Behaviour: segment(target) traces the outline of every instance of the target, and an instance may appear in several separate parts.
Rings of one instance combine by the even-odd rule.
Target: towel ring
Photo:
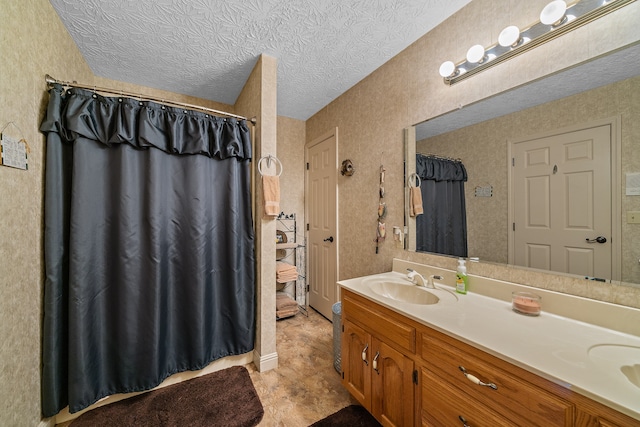
[[[276,173],[278,164],[280,167],[280,173],[277,173],[278,178],[282,173],[283,172],[283,168],[282,164],[278,158],[274,156],[270,155],[261,158],[258,162],[258,171],[260,175],[264,175],[261,168],[262,161],[265,160],[267,161],[267,167],[268,169],[271,165],[271,161],[274,160],[276,161]]]
[[[411,188],[413,188],[412,187],[411,183],[415,181],[413,179],[415,175],[416,180],[417,178],[417,183],[416,187],[420,188],[421,184],[421,182],[420,177],[416,174],[418,173],[412,173],[409,175],[408,182],[408,187]]]

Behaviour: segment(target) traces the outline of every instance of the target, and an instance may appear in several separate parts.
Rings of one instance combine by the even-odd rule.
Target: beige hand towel
[[[264,209],[264,216],[278,216],[280,209],[279,205],[280,199],[280,191],[279,176],[262,176],[263,189]]]
[[[421,191],[419,187],[410,187],[410,216],[414,217],[423,214],[423,205],[422,200]]]

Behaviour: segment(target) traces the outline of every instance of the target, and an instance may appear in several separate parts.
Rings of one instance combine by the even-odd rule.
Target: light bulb
[[[565,17],[567,6],[565,1],[560,0],[552,1],[545,6],[540,15],[540,22],[545,25],[556,26],[562,23]]]
[[[467,61],[471,63],[479,63],[483,61],[485,55],[485,51],[483,46],[478,44],[471,47],[468,51],[466,57]]]
[[[442,63],[439,69],[439,74],[444,78],[450,77],[451,76],[455,74],[456,70],[455,64],[451,61],[447,61]]]
[[[516,26],[512,25],[507,27],[503,29],[499,35],[498,40],[499,44],[504,47],[514,46],[518,44],[520,40],[520,29]]]

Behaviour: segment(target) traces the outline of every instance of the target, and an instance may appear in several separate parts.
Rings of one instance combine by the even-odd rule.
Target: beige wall
[[[253,360],[259,371],[276,368],[278,363],[276,348],[275,325],[275,219],[263,216],[262,189],[257,168],[259,159],[270,154],[277,156],[277,106],[277,59],[266,55],[262,55],[247,81],[236,103],[237,111],[249,118],[256,117],[257,123],[255,130],[255,151],[253,155],[253,173],[255,180],[254,202],[256,201],[254,222],[256,230],[256,253],[257,309],[256,340]]]
[[[17,1],[2,0],[0,4],[0,57],[3,63],[0,69],[0,128],[12,120],[21,130],[9,125],[5,132],[9,135],[26,138],[31,149],[28,172],[0,166],[0,424],[10,426],[36,426],[40,421],[40,340],[43,272],[42,233],[43,165],[45,150],[44,138],[38,131],[47,99],[44,76],[48,73],[60,79],[75,79],[91,82],[92,73],[47,0]]]
[[[292,213],[296,213],[296,242],[304,244],[305,234],[304,187],[305,171],[304,154],[305,132],[305,121],[284,117],[277,117],[277,146],[278,158],[284,167],[280,178],[281,192],[280,211],[288,215]],[[290,282],[285,285],[278,285],[277,289],[285,292],[300,304],[305,304],[305,293],[304,289],[305,281],[301,279],[296,290],[296,282]],[[291,262],[296,261],[296,251],[286,250],[284,261]],[[278,221],[275,225],[277,229],[285,230],[292,224],[288,222],[282,223]],[[299,264],[299,274],[305,275],[303,260]],[[297,249],[298,252],[303,253],[305,249]]]
[[[508,166],[507,154],[508,142],[554,130],[617,116],[621,118],[622,165],[621,178],[627,172],[640,171],[640,158],[636,144],[640,139],[640,129],[635,118],[640,117],[640,76],[491,120],[421,141],[417,143],[417,152],[461,158],[468,172],[469,178],[465,188],[467,204],[468,240],[469,254],[493,262],[508,263],[508,235],[506,226],[508,217]],[[640,227],[622,222],[623,245],[622,250],[623,259],[622,281],[640,283],[640,265],[637,261],[640,255],[637,243],[640,239]],[[622,212],[640,210],[640,197],[626,196],[621,188]],[[474,197],[474,187],[493,185],[493,196],[489,198]]]
[[[478,43],[488,46],[497,42],[497,37],[502,28],[512,24],[525,27],[535,21],[548,0],[529,1],[476,0],[413,44],[324,108],[307,121],[306,138],[309,142],[333,127],[339,127],[339,161],[351,157],[357,170],[353,177],[339,179],[340,279],[344,279],[391,270],[393,256],[455,269],[455,260],[426,254],[416,254],[394,249],[389,238],[382,246],[380,253],[376,256],[372,241],[375,236],[375,208],[377,204],[377,174],[380,163],[384,162],[387,171],[386,198],[388,208],[387,227],[403,224],[403,173],[402,166],[403,128],[595,57],[640,40],[636,24],[640,19],[640,3],[635,2],[611,14],[511,60],[450,87],[444,84],[438,74],[439,65],[446,60],[461,61],[469,46]],[[618,303],[640,307],[640,292],[636,289],[611,285],[596,287],[582,283],[568,283],[564,277],[545,274],[527,274],[515,269],[475,264],[469,266],[469,273],[487,275]],[[371,212],[369,221],[366,212]]]
[[[281,197],[280,208],[285,214],[296,213],[299,227],[304,223],[304,177],[305,173],[304,154],[305,132],[305,122],[287,117],[278,117],[277,122],[277,141],[278,157],[283,166],[283,172],[280,178],[281,184]]]

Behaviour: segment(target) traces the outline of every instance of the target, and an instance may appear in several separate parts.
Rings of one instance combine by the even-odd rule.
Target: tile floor
[[[293,317],[277,321],[276,325],[277,349],[279,360],[279,368],[262,373],[257,372],[253,364],[247,366],[256,389],[264,407],[265,414],[259,426],[298,427],[307,426],[355,402],[340,383],[340,376],[333,366],[333,324],[311,308],[308,317],[301,313]]]
[[[276,342],[280,365],[277,369],[261,373],[257,371],[253,364],[246,365],[265,411],[260,427],[305,427],[351,404],[357,403],[340,384],[340,376],[333,366],[333,324],[311,308],[308,317],[299,312],[296,316],[276,321]],[[58,427],[68,427],[70,422],[58,424]]]

